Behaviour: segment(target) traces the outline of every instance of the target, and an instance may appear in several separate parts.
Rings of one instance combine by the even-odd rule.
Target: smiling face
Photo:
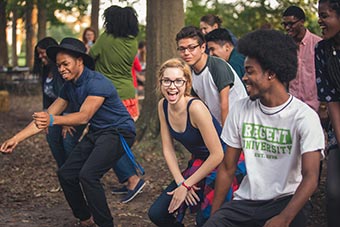
[[[160,80],[161,86],[160,84],[160,89],[162,94],[167,101],[171,104],[174,104],[178,102],[181,98],[185,96],[186,86],[186,79],[182,70],[182,69],[175,67],[169,67],[164,70],[163,75]],[[167,84],[170,83],[170,85]]]
[[[244,62],[245,68],[245,74],[243,78],[244,83],[245,81],[247,91],[249,96],[251,100],[255,100],[259,98],[263,98],[266,92],[269,90],[270,86],[269,79],[270,81],[268,72],[264,72],[261,67],[257,60],[253,58],[246,57]]]
[[[207,44],[208,46],[210,55],[216,56],[221,58],[225,60],[226,61],[228,61],[230,57],[231,52],[233,48],[230,44],[226,42],[225,44],[221,45],[213,41],[209,41]]]
[[[281,23],[287,34],[288,35],[294,39],[296,41],[301,41],[304,36],[305,33],[304,20],[296,18],[295,16],[283,16],[282,20],[284,21]]]
[[[329,39],[335,37],[339,38],[340,40],[340,16],[338,15],[337,15],[336,11],[331,8],[329,2],[323,2],[319,4],[318,10],[319,18],[318,22],[322,31],[323,39]]]
[[[46,53],[46,49],[43,49],[39,47],[37,47],[38,56],[41,61],[44,65],[47,65],[49,61]]]
[[[81,57],[77,58],[74,57],[64,52],[58,52],[56,56],[56,62],[58,69],[59,72],[64,79],[68,81],[74,80],[74,81],[78,79],[83,71],[84,67],[83,63],[83,59]]]

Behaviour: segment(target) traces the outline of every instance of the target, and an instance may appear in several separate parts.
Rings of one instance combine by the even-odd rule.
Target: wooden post
[[[0,90],[0,112],[9,112],[10,108],[9,93],[8,91],[4,90]]]

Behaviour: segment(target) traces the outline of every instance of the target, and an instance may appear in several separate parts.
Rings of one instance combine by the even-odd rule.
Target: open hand
[[[193,185],[191,190],[190,191],[189,190],[185,199],[185,201],[188,206],[192,206],[197,205],[200,200],[199,196],[197,195],[196,191],[200,189],[200,188],[194,185]]]
[[[168,209],[169,213],[172,213],[176,211],[184,201],[187,195],[188,191],[185,187],[181,186],[178,187],[172,191],[167,193],[168,195],[172,195],[173,196],[169,206]]]
[[[3,153],[9,153],[13,152],[14,148],[18,145],[18,142],[15,137],[13,137],[7,140],[2,144],[1,143],[0,151]]]
[[[73,137],[73,133],[77,131],[76,130],[73,126],[62,126],[62,135],[64,139],[65,139],[68,133]]]

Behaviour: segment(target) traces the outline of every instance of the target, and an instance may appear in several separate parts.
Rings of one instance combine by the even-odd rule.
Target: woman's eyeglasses
[[[181,87],[185,84],[186,80],[178,79],[174,80],[166,79],[161,79],[160,82],[163,86],[168,87],[170,87],[172,83],[173,83],[175,87]]]

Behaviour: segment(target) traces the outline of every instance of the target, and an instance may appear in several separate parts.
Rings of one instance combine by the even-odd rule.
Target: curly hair
[[[121,37],[126,38],[130,36],[136,37],[138,35],[139,31],[137,14],[135,10],[131,7],[124,7],[124,8],[114,5],[106,9],[105,10],[103,15],[105,32],[109,34],[111,34],[115,37]]]
[[[185,87],[186,85],[185,91],[185,95],[188,96],[191,94],[192,83],[192,79],[191,70],[188,64],[181,59],[177,58],[173,58],[164,62],[161,66],[158,72],[157,79],[158,77],[157,90],[160,94],[161,79],[162,79],[164,75],[164,71],[168,68],[177,68],[182,70],[184,75],[184,77],[186,80]]]
[[[197,40],[200,46],[205,43],[205,39],[204,35],[200,30],[200,29],[194,26],[185,26],[187,27],[183,27],[177,34],[176,37],[176,41],[178,44],[179,40],[187,38],[192,38]]]
[[[222,23],[222,20],[217,16],[212,14],[208,14],[206,15],[201,17],[200,20],[202,22],[204,22],[211,26],[214,26],[212,25],[217,24],[218,28],[220,28]]]
[[[297,46],[292,39],[292,38],[286,35],[279,31],[273,30],[266,30],[260,29],[253,32],[247,34],[239,40],[238,48],[240,53],[241,53],[245,56],[256,59],[259,63],[263,71],[268,71],[275,73],[279,81],[283,83],[287,83],[296,77],[298,61],[297,60]]]

